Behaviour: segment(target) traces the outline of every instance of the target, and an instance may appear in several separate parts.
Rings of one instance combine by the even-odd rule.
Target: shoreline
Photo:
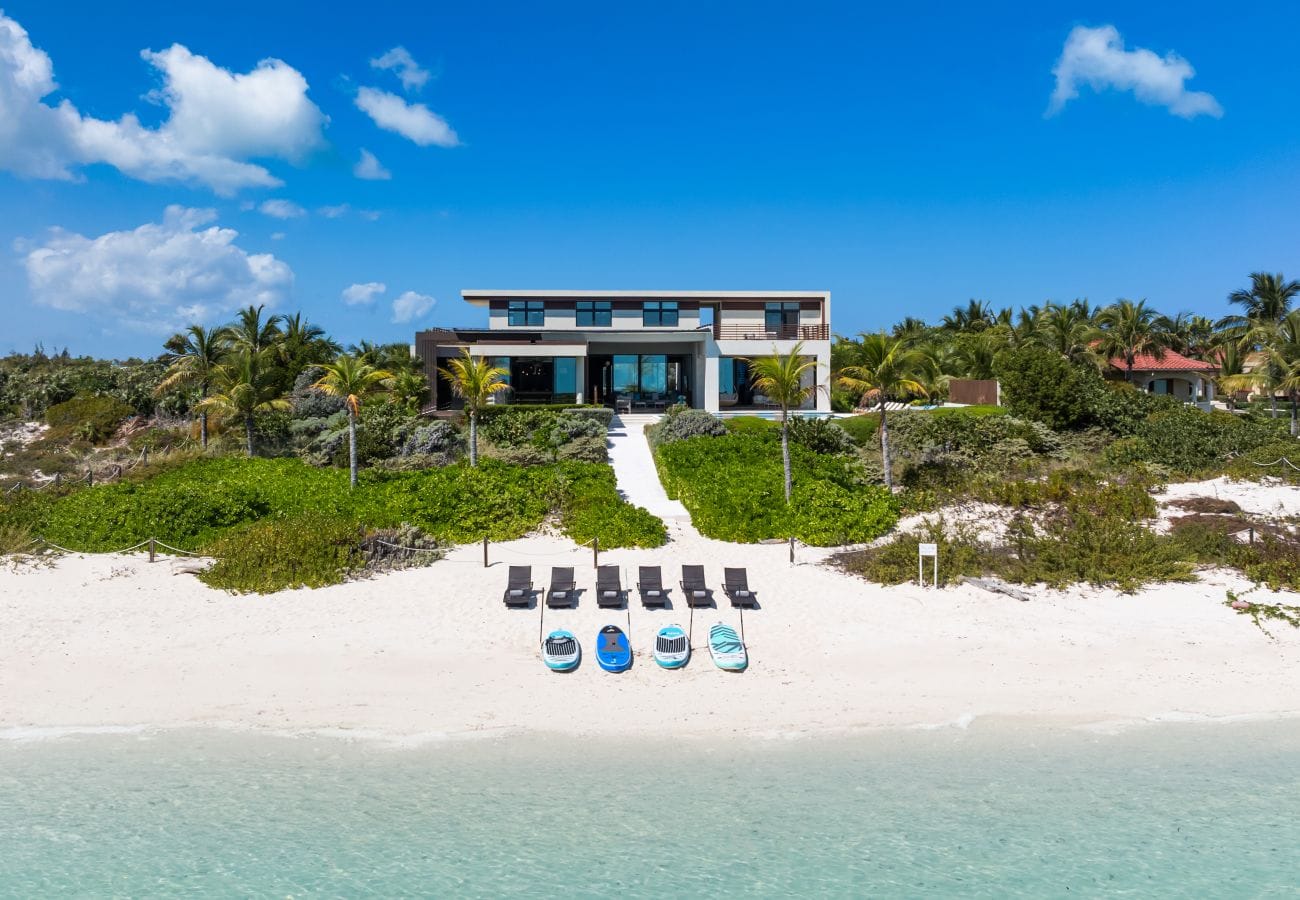
[[[1208,570],[1197,583],[1155,585],[1131,595],[1089,587],[1039,591],[1026,603],[963,586],[941,590],[873,585],[825,565],[826,552],[805,550],[791,567],[783,545],[738,545],[705,539],[681,522],[670,522],[671,540],[664,548],[602,552],[600,562],[620,566],[625,587],[634,587],[637,564],[660,564],[679,608],[665,612],[645,611],[632,590],[630,610],[597,610],[590,550],[553,536],[538,535],[492,546],[492,567],[482,568],[481,545],[457,547],[441,562],[330,587],[243,596],[210,589],[163,557],[152,565],[142,556],[72,556],[0,570],[0,738],[81,730],[215,727],[271,734],[312,735],[401,746],[520,734],[643,738],[792,740],[872,731],[958,729],[1005,717],[1105,732],[1168,722],[1300,717],[1300,631],[1278,625],[1268,635],[1224,604],[1225,592],[1250,586],[1231,572]],[[648,658],[653,632],[663,625],[690,621],[676,587],[677,565],[704,561],[710,583],[719,582],[723,565],[746,565],[762,608],[743,617],[751,667],[741,675],[718,671],[702,647],[702,633],[714,620],[740,624],[730,606],[695,612],[696,652],[685,670],[663,671]],[[508,564],[531,563],[535,585],[545,585],[551,565],[575,565],[582,593],[577,610],[545,611],[545,628],[566,627],[578,634],[588,657],[573,674],[550,673],[539,660],[539,610],[507,611],[500,600]],[[600,671],[590,654],[596,632],[606,621],[628,626],[637,658],[630,672],[615,676]],[[1295,604],[1297,597],[1260,589],[1250,599]]]

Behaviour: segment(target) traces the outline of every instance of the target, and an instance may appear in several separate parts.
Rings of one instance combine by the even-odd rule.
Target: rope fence
[[[1300,466],[1298,466],[1286,457],[1282,457],[1270,463],[1252,463],[1255,465],[1261,467],[1271,467],[1284,464],[1297,471],[1300,471]]]
[[[149,463],[149,451],[145,447],[138,456],[126,463],[117,463],[100,470],[98,474],[93,468],[88,468],[85,474],[70,480],[63,477],[61,473],[56,473],[49,481],[34,483],[19,479],[3,492],[7,495],[29,491],[35,492],[67,486],[72,486],[84,483],[88,486],[94,486],[97,482],[106,483],[121,479],[127,471]]]

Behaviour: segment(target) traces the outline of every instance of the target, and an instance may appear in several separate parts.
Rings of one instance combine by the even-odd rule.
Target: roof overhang
[[[494,290],[472,289],[462,290],[461,295],[466,302],[479,307],[487,306],[492,299],[678,299],[707,300],[786,300],[809,299],[830,300],[830,291],[692,291],[650,290],[646,291],[628,290],[603,291],[597,290]]]

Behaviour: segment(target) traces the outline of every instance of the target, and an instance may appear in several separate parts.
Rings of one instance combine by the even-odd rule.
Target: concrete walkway
[[[644,431],[645,427],[658,421],[661,416],[654,414],[625,414],[614,416],[608,434],[608,451],[611,464],[615,472],[619,492],[628,502],[642,507],[662,519],[683,519],[689,524],[689,513],[679,501],[669,499],[660,481]]]

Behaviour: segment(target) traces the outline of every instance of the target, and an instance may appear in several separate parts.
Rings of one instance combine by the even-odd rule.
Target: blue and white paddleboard
[[[550,632],[542,643],[542,658],[549,669],[556,671],[568,671],[578,667],[581,653],[578,640],[574,634],[566,630],[561,629]]]
[[[725,623],[719,622],[710,627],[709,634],[709,646],[711,655],[716,665],[721,669],[729,671],[744,671],[748,663],[746,648],[735,630]]]
[[[630,668],[632,661],[632,655],[630,646],[626,636],[621,629],[613,625],[605,625],[597,635],[597,660],[600,667],[608,672],[622,672]]]
[[[668,669],[676,669],[685,666],[689,659],[691,650],[689,638],[686,632],[677,625],[667,625],[657,632],[653,654],[656,662],[662,667]]]

